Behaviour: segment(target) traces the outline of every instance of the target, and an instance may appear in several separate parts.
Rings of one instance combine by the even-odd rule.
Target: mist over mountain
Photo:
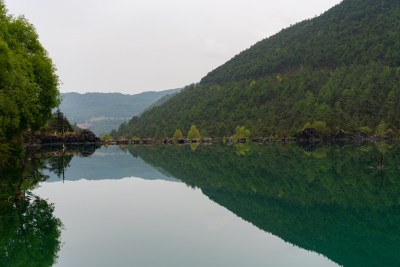
[[[65,93],[61,94],[62,98],[62,102],[59,109],[64,113],[71,123],[76,123],[80,126],[91,130],[97,135],[102,135],[109,132],[113,129],[118,127],[119,125],[133,116],[142,113],[145,109],[154,104],[161,98],[168,99],[170,94],[172,95],[180,91],[182,89],[173,89],[157,92],[153,91],[132,95],[117,93],[87,93],[83,94],[77,93]]]

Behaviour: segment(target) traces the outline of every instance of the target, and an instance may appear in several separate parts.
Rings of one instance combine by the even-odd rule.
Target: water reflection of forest
[[[45,181],[49,177],[43,174],[43,170],[48,170],[61,177],[68,166],[73,156],[77,155],[82,156],[90,156],[96,149],[96,147],[90,146],[68,147],[57,146],[55,147],[42,147],[42,149],[31,149],[25,152],[25,156],[21,159],[15,161],[13,166],[9,166],[5,169],[0,170],[0,266],[53,266],[58,258],[58,253],[61,248],[61,232],[63,225],[61,221],[54,216],[54,205],[30,193],[41,182]]]
[[[289,145],[228,146],[224,145],[198,146],[195,151],[186,146],[128,147],[134,157],[140,157],[155,167],[162,168],[170,174],[191,186],[200,188],[208,197],[258,227],[302,248],[320,253],[341,265],[348,266],[400,266],[400,256],[397,251],[400,246],[400,155],[399,146],[395,144],[372,144],[361,146],[316,146],[302,147],[293,144]],[[384,158],[383,167],[379,161],[382,154]]]
[[[400,245],[400,157],[399,144],[372,144],[361,146],[316,146],[300,147],[294,144],[280,145],[247,145],[229,146],[221,144],[209,146],[200,145],[195,147],[171,145],[151,146],[129,146],[120,148],[193,187],[197,187],[212,200],[263,230],[271,233],[297,246],[320,253],[343,266],[400,266],[400,257],[397,250]],[[0,204],[0,266],[53,266],[60,249],[62,222],[53,216],[54,206],[28,192],[48,178],[42,170],[50,171],[62,178],[73,157],[88,157],[96,151],[96,147],[48,147],[28,153],[23,162],[1,171]],[[19,189],[22,193],[19,201],[13,200]]]

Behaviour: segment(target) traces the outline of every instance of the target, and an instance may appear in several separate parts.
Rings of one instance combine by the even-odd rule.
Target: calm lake
[[[0,266],[247,266],[400,266],[400,145],[378,144],[331,146],[286,144],[229,146],[224,144],[179,146],[175,145],[146,146],[70,147],[66,150],[49,148],[32,152],[23,170],[13,169],[3,173],[0,203]],[[27,178],[22,184],[23,198],[17,203],[8,197],[16,193],[16,185],[21,174]]]

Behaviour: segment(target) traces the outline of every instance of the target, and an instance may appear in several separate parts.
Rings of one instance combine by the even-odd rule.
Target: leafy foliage
[[[307,128],[313,128],[317,130],[318,131],[325,133],[329,132],[329,131],[328,127],[327,127],[325,122],[320,121],[316,121],[312,123],[306,123],[304,127],[304,129]]]
[[[51,110],[58,105],[58,87],[59,81],[55,72],[55,68],[46,51],[39,42],[35,28],[22,16],[17,18],[7,15],[7,11],[3,1],[0,0],[0,148],[3,152],[2,159],[6,158],[11,149],[9,143],[23,131],[28,129],[37,130],[44,126],[51,117]]]
[[[183,135],[181,130],[177,129],[174,134],[172,138],[172,140],[176,141],[176,140],[184,138],[183,137]]]
[[[198,130],[195,125],[192,125],[188,133],[188,137],[186,137],[190,140],[195,139],[200,139],[201,137],[201,136]]]
[[[360,131],[362,131],[368,134],[372,133],[372,129],[371,128],[367,126],[362,126],[364,127],[360,127]]]
[[[245,138],[247,142],[248,140],[249,142],[249,138],[251,134],[250,131],[243,126],[237,126],[236,129],[235,134],[232,136],[235,142],[236,142],[241,138]]]
[[[106,134],[101,138],[103,141],[110,141],[114,139],[110,136],[111,135]]]

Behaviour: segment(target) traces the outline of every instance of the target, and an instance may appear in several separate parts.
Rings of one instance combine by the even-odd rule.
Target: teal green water
[[[30,199],[13,204],[5,200],[15,191],[18,169],[3,172],[0,203],[0,266],[338,266],[400,266],[400,147],[395,144],[376,144],[360,146],[322,146],[274,145],[230,146],[215,144],[210,146],[130,146],[121,148],[114,146],[93,150],[44,153],[36,150],[24,172],[34,174],[35,182],[28,178],[23,184]]]

